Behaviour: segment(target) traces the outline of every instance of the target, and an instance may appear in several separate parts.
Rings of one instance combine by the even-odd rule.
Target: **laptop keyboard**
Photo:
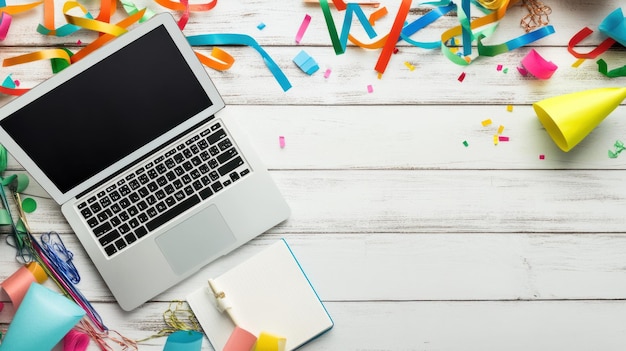
[[[184,142],[180,142],[152,156],[140,166],[124,172],[78,203],[77,208],[109,257],[129,247],[143,237],[175,217],[250,173],[250,169],[224,128],[217,122],[186,137]]]

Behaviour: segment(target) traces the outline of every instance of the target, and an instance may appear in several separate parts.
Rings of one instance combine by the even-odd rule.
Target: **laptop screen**
[[[0,123],[6,131],[62,192],[66,192],[166,132],[211,106],[212,102],[181,54],[165,28],[161,25],[67,81],[3,119]]]

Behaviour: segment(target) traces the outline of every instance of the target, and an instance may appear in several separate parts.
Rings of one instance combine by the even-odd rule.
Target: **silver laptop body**
[[[210,262],[236,248],[288,218],[289,209],[266,169],[235,123],[233,116],[222,110],[224,102],[170,14],[160,14],[58,73],[0,109],[0,141],[16,159],[62,208],[64,215],[123,310],[132,310],[189,276]]]

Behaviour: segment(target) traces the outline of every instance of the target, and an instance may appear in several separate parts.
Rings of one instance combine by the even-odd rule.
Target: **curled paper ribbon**
[[[574,50],[575,46],[577,45],[594,32],[589,27],[585,27],[582,29],[571,38],[568,44],[568,51],[575,57],[581,59],[592,59],[597,57],[609,49],[615,42],[615,40],[611,38],[607,38],[594,49],[587,53],[580,53]]]
[[[47,275],[41,266],[35,262],[30,262],[20,268],[0,285],[12,302],[15,309],[19,307],[32,283],[38,283],[40,284],[46,281]]]
[[[70,300],[63,296],[37,283],[32,283],[13,319],[0,346],[0,351],[29,350],[51,350],[78,322],[85,315],[85,311]]]
[[[266,65],[274,76],[284,91],[289,90],[292,86],[291,84],[280,68],[265,50],[250,36],[242,34],[230,34],[206,34],[190,36],[186,37],[191,46],[199,46],[204,45],[208,46],[227,45],[240,45],[249,46],[255,49],[262,57]]]
[[[607,77],[611,78],[622,77],[626,76],[626,65],[621,67],[616,68],[611,70],[608,70],[608,66],[606,62],[602,59],[599,59],[597,62],[599,72],[606,76]]]
[[[531,51],[522,59],[521,63],[524,68],[525,69],[534,76],[540,79],[549,79],[558,68],[555,64],[544,59],[535,49],[531,49]]]

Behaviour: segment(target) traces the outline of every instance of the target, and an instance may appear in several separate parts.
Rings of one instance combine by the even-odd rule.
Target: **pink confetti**
[[[544,160],[545,159],[545,155],[544,154],[540,154],[539,157],[540,160]]]
[[[325,79],[329,78],[329,77],[331,73],[331,69],[327,69],[324,74],[324,78],[327,78]]]
[[[299,44],[302,39],[303,36],[308,27],[311,20],[311,16],[307,14],[306,14],[304,18],[296,35],[295,41]]]
[[[509,137],[503,136],[499,136],[499,141],[502,142],[507,142],[509,141]]]
[[[528,71],[525,68],[521,67],[517,67],[518,72],[523,76],[527,76],[528,75]]]
[[[77,40],[77,45],[81,45],[82,43],[82,41],[81,40]]]
[[[285,137],[283,136],[279,136],[279,142],[280,148],[284,148],[285,146]]]
[[[399,50],[398,48],[394,48],[393,53],[396,54],[400,51]]]
[[[367,86],[368,93],[372,93],[373,91],[373,87],[371,84]]]
[[[459,83],[460,82],[463,82],[464,80],[466,75],[465,72],[462,72],[458,78]]]
[[[502,64],[498,64],[497,67],[497,71],[502,71],[503,67],[503,65]]]
[[[20,81],[18,80],[14,80],[15,85],[18,87],[20,86]]]

